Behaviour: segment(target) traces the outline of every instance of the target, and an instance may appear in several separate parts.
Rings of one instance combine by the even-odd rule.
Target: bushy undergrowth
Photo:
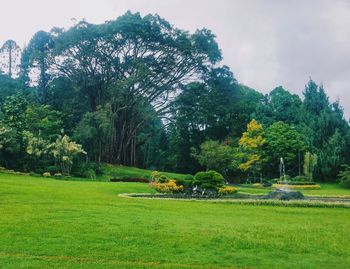
[[[220,187],[218,190],[218,194],[221,195],[228,195],[233,194],[238,192],[238,188],[232,187],[227,187],[223,186],[225,187]]]

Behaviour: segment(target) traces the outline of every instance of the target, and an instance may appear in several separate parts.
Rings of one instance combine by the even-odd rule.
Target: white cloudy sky
[[[348,117],[350,113],[350,0],[189,0],[28,0],[0,0],[1,5],[0,28],[0,44],[9,39],[14,39],[21,45],[25,44],[37,30],[50,30],[53,26],[68,27],[73,24],[72,18],[80,19],[85,18],[88,22],[99,23],[115,18],[128,10],[142,12],[140,14],[157,13],[179,28],[193,31],[197,28],[205,27],[211,29],[216,35],[224,57],[223,63],[230,66],[238,81],[266,93],[277,86],[281,85],[293,92],[301,94],[306,83],[310,77],[318,83],[323,83],[326,91],[333,101],[339,97]]]

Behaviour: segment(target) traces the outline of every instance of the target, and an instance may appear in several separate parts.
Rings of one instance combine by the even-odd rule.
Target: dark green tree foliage
[[[299,129],[307,140],[309,147],[319,158],[314,177],[320,180],[328,180],[335,181],[335,177],[338,173],[341,165],[348,157],[347,151],[345,150],[348,144],[348,138],[350,131],[348,122],[344,118],[343,111],[338,102],[331,104],[322,86],[319,87],[314,81],[310,80],[305,88],[303,105],[299,113],[301,121]],[[338,153],[339,155],[335,157]]]
[[[294,127],[282,122],[276,122],[269,126],[266,130],[266,145],[265,153],[268,160],[266,163],[265,170],[270,177],[275,178],[279,176],[279,166],[280,158],[283,158],[286,168],[286,173],[291,176],[295,176],[299,174],[302,170],[302,157],[304,155],[306,148],[306,144],[302,135],[298,133]]]
[[[257,120],[266,126],[268,126],[277,121],[281,121],[290,124],[299,124],[299,113],[302,102],[298,95],[292,94],[280,86],[271,91],[265,98],[264,102],[257,105],[255,116]]]
[[[42,103],[46,103],[48,96],[48,84],[50,80],[50,76],[48,72],[49,66],[49,54],[54,45],[53,37],[52,34],[44,31],[38,31],[33,37],[24,51],[22,56],[21,73],[21,78],[26,86],[29,84],[29,74],[30,70],[35,70],[39,75],[35,82],[37,83],[38,100]]]
[[[2,106],[2,110],[4,117],[4,123],[11,128],[15,129],[20,136],[26,127],[26,120],[24,115],[26,110],[27,110],[28,104],[28,103],[25,96],[22,92],[18,92],[17,94],[10,96],[7,97],[4,102]]]
[[[159,117],[168,113],[169,98],[175,94],[182,82],[192,76],[206,71],[208,67],[221,59],[221,55],[212,33],[208,29],[200,30],[191,35],[186,32],[172,27],[169,23],[158,16],[149,15],[144,17],[129,12],[115,20],[101,25],[95,25],[82,21],[67,31],[58,34],[54,41],[55,45],[51,53],[52,60],[50,68],[52,74],[57,77],[66,77],[72,82],[74,86],[89,103],[91,112],[95,112],[99,106],[103,107],[108,103],[116,116],[113,125],[115,137],[110,139],[115,142],[102,158],[118,163],[134,165],[136,160],[133,156],[135,140],[139,131],[148,121],[143,117],[150,104]]]
[[[192,148],[198,151],[200,146],[204,141],[210,139],[224,141],[235,128],[236,118],[237,84],[233,76],[228,67],[224,67],[211,70],[205,78],[205,81],[201,83],[197,82],[190,83],[182,88],[182,92],[177,98],[174,103],[175,117],[175,124],[172,129],[173,133],[175,153],[174,164],[178,166],[181,171],[186,172],[193,172],[199,169],[200,167],[196,159],[192,155]]]
[[[246,129],[247,125],[251,119],[255,118],[254,114],[258,106],[264,102],[264,95],[260,93],[255,90],[244,85],[238,85],[237,92],[237,98],[233,105],[232,103],[234,114],[233,120],[232,127],[233,125],[232,131],[232,135],[238,142],[238,139]]]
[[[2,104],[7,96],[9,96],[15,94],[17,91],[21,89],[21,85],[18,80],[13,79],[6,75],[0,73],[0,104]]]
[[[342,165],[350,162],[350,124],[344,119],[343,110],[338,102],[330,103],[324,89],[311,80],[306,85],[303,100],[279,86],[266,96],[246,86],[238,84],[229,68],[225,66],[220,67],[221,53],[213,33],[206,29],[197,30],[194,34],[176,28],[157,15],[142,16],[138,13],[128,12],[117,19],[98,25],[82,21],[67,30],[55,28],[49,32],[40,31],[35,34],[21,55],[20,72],[18,79],[13,65],[7,60],[7,66],[0,75],[0,124],[1,164],[13,168],[27,170],[35,169],[44,171],[47,165],[53,165],[54,161],[48,152],[44,159],[40,147],[46,148],[60,137],[67,134],[83,146],[89,161],[123,164],[155,169],[192,173],[205,169],[193,153],[200,153],[200,145],[209,140],[217,141],[219,147],[210,149],[208,153],[224,148],[225,164],[215,169],[226,170],[223,166],[230,165],[229,153],[232,149],[232,162],[236,168],[242,166],[238,143],[249,122],[254,118],[263,124],[267,143],[262,147],[261,158],[271,158],[258,172],[266,176],[275,176],[278,170],[278,159],[284,156],[288,173],[295,176],[299,171],[299,150],[302,157],[305,150],[316,156],[318,161],[313,174],[315,180],[334,180]],[[8,57],[15,47],[8,42],[2,54]],[[238,172],[232,170],[233,178],[246,177],[247,171]],[[252,154],[251,162],[255,162],[257,157]],[[91,170],[89,164],[79,165]],[[27,143],[31,141],[29,156]],[[40,154],[33,157],[34,152]],[[82,160],[82,155],[76,158]]]

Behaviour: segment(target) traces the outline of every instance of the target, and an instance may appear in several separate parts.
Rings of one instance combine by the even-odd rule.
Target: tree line
[[[229,68],[221,65],[222,55],[213,33],[207,29],[201,29],[192,33],[176,28],[158,15],[147,15],[143,17],[138,13],[128,12],[116,19],[98,25],[82,21],[67,30],[55,27],[50,32],[38,31],[22,51],[13,39],[5,42],[1,48],[0,83],[0,144],[1,164],[9,168],[30,171],[46,171],[48,167],[60,167],[63,173],[75,172],[80,175],[98,172],[98,164],[103,162],[185,173],[193,173],[208,168],[221,170],[227,178],[243,178],[253,176],[275,177],[278,173],[278,163],[281,157],[285,158],[287,173],[294,176],[300,174],[307,153],[318,157],[314,172],[317,180],[335,180],[341,165],[349,163],[350,128],[339,102],[331,103],[322,86],[311,80],[306,84],[302,98],[279,86],[266,95],[237,82]]]

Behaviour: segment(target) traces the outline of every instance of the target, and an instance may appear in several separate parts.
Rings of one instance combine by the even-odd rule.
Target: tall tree
[[[51,71],[53,75],[67,77],[88,101],[92,112],[96,111],[98,107],[108,102],[111,106],[113,113],[117,114],[113,125],[116,131],[113,146],[106,156],[107,160],[112,155],[112,162],[130,164],[128,158],[139,129],[145,124],[144,112],[150,104],[158,116],[167,115],[171,97],[175,96],[182,83],[193,76],[204,72],[213,64],[221,60],[221,54],[214,36],[210,31],[205,29],[199,30],[191,35],[187,32],[172,27],[168,22],[156,15],[148,15],[142,18],[139,13],[133,14],[129,12],[115,20],[101,25],[93,25],[84,21],[79,23],[67,31],[60,34],[54,39],[55,45],[52,51]]]
[[[247,131],[243,133],[243,134],[239,141],[239,145],[241,150],[241,157],[242,161],[239,165],[239,168],[243,171],[248,173],[248,178],[251,174],[257,176],[258,176],[261,171],[263,163],[264,163],[263,148],[266,142],[263,126],[254,119],[248,123],[247,127]]]
[[[2,46],[0,49],[0,56],[2,59],[1,64],[4,69],[7,69],[7,74],[11,77],[16,73],[17,73],[19,62],[21,51],[20,47],[17,44],[14,40],[7,40]],[[1,67],[0,65],[0,69],[1,71]]]
[[[274,177],[278,177],[278,170],[280,159],[283,158],[286,166],[286,172],[290,175],[298,175],[301,168],[301,157],[303,156],[306,149],[306,145],[302,136],[297,131],[294,127],[282,122],[276,122],[269,126],[266,130],[266,143],[264,151],[268,160],[265,165],[265,169],[270,176]]]
[[[44,31],[38,31],[32,38],[23,53],[21,67],[21,77],[23,80],[27,80],[31,77],[29,74],[30,70],[35,70],[32,74],[37,72],[39,76],[35,81],[37,85],[38,89],[38,98],[40,102],[45,104],[47,102],[48,94],[48,85],[50,78],[50,76],[48,72],[49,68],[49,52],[53,47],[54,43],[52,34]],[[24,81],[25,85],[29,82]]]

